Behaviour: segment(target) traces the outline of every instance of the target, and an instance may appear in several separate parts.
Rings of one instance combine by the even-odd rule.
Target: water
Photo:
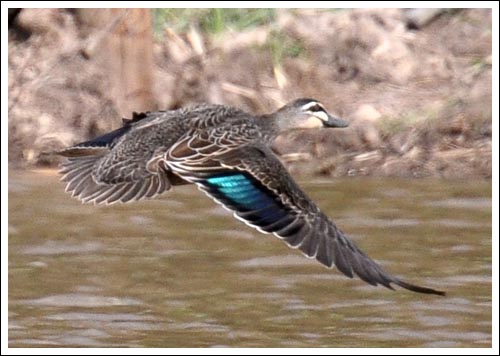
[[[465,182],[356,179],[300,183],[308,193],[365,252],[393,273],[415,283],[445,290],[449,296],[441,297],[417,294],[402,290],[394,292],[381,287],[371,287],[357,279],[351,280],[306,258],[271,235],[262,235],[232,218],[229,212],[214,204],[193,186],[180,187],[156,200],[104,207],[81,204],[67,195],[54,172],[11,172],[9,179],[9,346],[17,347],[218,347],[491,347],[491,181]]]

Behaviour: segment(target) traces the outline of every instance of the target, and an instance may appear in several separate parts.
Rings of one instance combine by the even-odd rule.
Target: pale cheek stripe
[[[317,128],[323,126],[322,121],[322,120],[315,116],[310,116],[307,120],[303,121],[299,126],[301,128]]]
[[[325,122],[328,121],[328,117],[326,113],[322,112],[315,112],[317,113],[313,114],[321,120]]]

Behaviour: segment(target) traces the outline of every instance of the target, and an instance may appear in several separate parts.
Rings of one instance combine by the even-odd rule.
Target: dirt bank
[[[298,97],[313,97],[322,101],[329,109],[351,122],[349,129],[291,133],[276,143],[294,174],[307,173],[328,176],[360,175],[463,178],[491,178],[492,62],[491,11],[486,8],[444,12],[420,29],[408,28],[404,11],[400,9],[323,11],[310,10],[277,10],[273,22],[237,32],[229,30],[214,36],[195,29],[188,33],[163,30],[154,45],[154,93],[158,108],[168,109],[204,101],[233,105],[255,112],[271,111],[290,99]],[[9,35],[9,159],[11,166],[54,165],[54,158],[40,154],[87,138],[120,125],[123,114],[117,99],[111,97],[106,72],[81,49],[88,45],[73,12],[55,9],[48,10],[25,9],[20,13]]]

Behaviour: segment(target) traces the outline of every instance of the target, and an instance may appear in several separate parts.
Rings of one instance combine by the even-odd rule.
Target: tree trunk
[[[157,105],[153,91],[153,63],[152,40],[151,18],[149,9],[78,9],[77,14],[82,26],[82,32],[88,40],[84,54],[102,64],[109,80],[110,95],[111,99],[115,100],[122,116],[130,117],[132,111],[144,111],[157,109]]]

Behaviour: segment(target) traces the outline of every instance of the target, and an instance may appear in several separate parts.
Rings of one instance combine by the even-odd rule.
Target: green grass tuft
[[[273,64],[278,67],[282,62],[284,58],[289,57],[295,58],[303,55],[305,51],[305,47],[303,43],[299,40],[293,37],[282,31],[275,30],[270,33],[269,37],[264,45],[264,48],[270,50],[272,54],[273,60]]]
[[[275,9],[153,9],[153,27],[156,34],[160,36],[165,27],[171,27],[177,32],[186,32],[190,26],[194,26],[200,29],[203,33],[216,34],[229,30],[235,30],[240,31],[249,28],[273,22],[275,18]]]

